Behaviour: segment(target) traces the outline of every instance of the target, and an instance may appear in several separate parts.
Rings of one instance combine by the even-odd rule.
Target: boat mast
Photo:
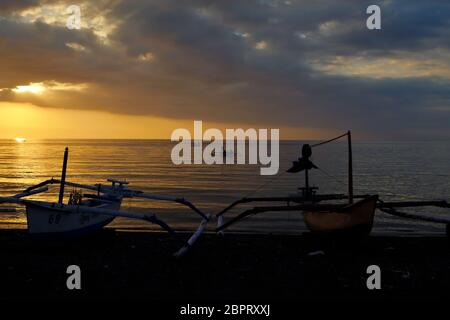
[[[66,175],[67,166],[68,156],[68,147],[65,148],[64,156],[62,172],[60,185],[59,198],[58,203],[61,204],[63,203],[64,191]]]
[[[308,171],[310,170],[306,169],[305,170],[305,196],[308,200],[310,196],[309,183],[309,176]]]
[[[348,143],[348,192],[349,204],[353,203],[353,172],[352,153],[352,152],[351,131],[347,131]]]
[[[312,152],[311,148],[309,144],[304,144],[302,148],[302,161],[307,163],[304,165],[305,177],[305,185],[303,195],[306,199],[310,200],[312,197],[312,189],[314,188],[310,188],[309,183],[309,171],[313,166],[312,162],[308,159],[312,156]]]

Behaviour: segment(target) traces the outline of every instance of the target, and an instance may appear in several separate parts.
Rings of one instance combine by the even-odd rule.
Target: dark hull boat
[[[350,235],[359,235],[363,236],[367,235],[371,232],[373,224],[378,196],[370,196],[351,204],[347,205],[340,210],[332,211],[309,211],[303,212],[304,219],[306,224],[311,231],[317,233],[325,233],[342,232],[347,233]]]
[[[324,234],[329,233],[345,233],[359,235],[367,235],[371,231],[373,223],[377,199],[377,195],[356,196],[362,199],[354,202],[351,145],[351,135],[349,131],[347,133],[338,137],[325,142],[326,143],[336,140],[344,136],[348,137],[349,160],[348,167],[349,171],[348,178],[348,195],[336,194],[321,195],[316,193],[318,187],[311,187],[309,183],[309,171],[318,168],[310,159],[312,152],[312,147],[308,144],[303,145],[302,150],[302,157],[293,162],[292,167],[286,172],[293,173],[304,172],[305,182],[304,187],[299,188],[300,193],[286,197],[246,198],[237,201],[222,211],[218,215],[219,221],[217,230],[220,231],[241,219],[249,215],[262,212],[295,211],[302,213],[306,224],[310,231],[314,233]],[[225,223],[223,221],[223,214],[240,203],[255,202],[287,202],[288,204],[284,206],[279,206],[257,207],[246,211],[236,217]],[[334,200],[342,201],[338,203],[328,203]],[[342,200],[347,200],[343,204]],[[290,204],[295,202],[295,206]]]
[[[356,238],[367,236],[372,230],[376,209],[398,217],[445,224],[448,236],[450,236],[450,217],[441,215],[428,215],[400,212],[395,208],[421,207],[434,206],[432,207],[450,208],[450,204],[446,200],[432,201],[414,201],[384,202],[376,195],[353,195],[353,167],[351,134],[349,130],[348,132],[335,138],[312,145],[306,144],[302,146],[302,157],[297,160],[287,172],[292,173],[304,172],[304,187],[299,188],[299,193],[285,197],[249,197],[240,199],[231,204],[217,214],[218,224],[216,231],[221,232],[233,224],[248,216],[264,212],[274,212],[294,211],[302,214],[306,225],[311,232],[320,235],[343,235]],[[309,171],[316,169],[320,169],[310,160],[312,149],[344,137],[348,140],[348,194],[316,194],[318,187],[311,187],[309,183]],[[256,206],[241,213],[225,222],[224,214],[240,204],[255,202],[264,203],[288,203],[283,205],[269,206]]]

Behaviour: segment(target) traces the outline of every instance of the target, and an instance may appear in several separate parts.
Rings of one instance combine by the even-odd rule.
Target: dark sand
[[[330,298],[335,299],[351,298],[366,299],[391,298],[446,298],[450,293],[450,243],[446,237],[370,237],[360,243],[352,244],[314,238],[309,235],[295,236],[228,234],[223,239],[213,234],[203,235],[191,252],[179,261],[171,256],[177,248],[177,243],[167,235],[161,233],[125,232],[106,230],[99,234],[76,240],[51,240],[33,239],[22,230],[1,230],[0,235],[0,298],[18,299],[25,298],[41,299],[88,298],[119,298],[159,300],[176,300],[191,304],[195,301],[250,300],[262,303],[276,299],[281,300],[305,298],[314,299]],[[80,265],[82,272],[82,291],[69,291],[66,287],[66,267],[72,264]],[[372,264],[380,265],[382,272],[382,290],[369,291],[366,286],[366,267]],[[320,249],[325,254],[313,255],[307,254]]]

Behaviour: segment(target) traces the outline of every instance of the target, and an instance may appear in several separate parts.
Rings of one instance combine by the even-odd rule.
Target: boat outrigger
[[[399,217],[431,222],[445,224],[447,236],[450,236],[450,216],[399,212],[396,208],[431,207],[450,208],[450,204],[446,200],[426,201],[407,201],[385,202],[380,199],[378,195],[354,195],[353,188],[353,167],[351,131],[332,139],[311,145],[305,143],[302,148],[302,157],[293,162],[293,166],[286,172],[292,173],[305,172],[305,186],[298,189],[301,191],[296,194],[283,197],[245,197],[234,202],[215,215],[218,219],[216,231],[221,233],[228,227],[249,216],[265,212],[278,212],[293,211],[302,212],[306,225],[312,233],[324,235],[343,235],[353,237],[359,237],[368,235],[372,229],[376,209],[391,215]],[[317,194],[317,187],[311,187],[309,183],[309,171],[318,168],[310,159],[313,148],[326,144],[347,136],[348,146],[348,194]],[[264,202],[282,203],[286,205],[258,206],[246,210],[225,222],[223,217],[226,213],[240,204],[255,203],[266,203]]]
[[[188,250],[205,230],[211,216],[204,213],[189,201],[183,198],[145,193],[143,191],[130,189],[127,182],[113,179],[106,179],[112,185],[104,185],[100,184],[88,185],[66,181],[66,176],[68,157],[68,148],[65,149],[61,179],[50,179],[28,188],[21,193],[8,197],[0,197],[0,204],[4,203],[24,205],[26,209],[28,232],[35,235],[56,236],[77,236],[97,231],[110,223],[117,217],[140,219],[158,225],[177,239],[182,242],[182,248],[174,255],[181,256]],[[123,198],[142,198],[151,200],[170,201],[186,206],[201,217],[201,221],[195,233],[186,241],[181,240],[170,226],[153,214],[146,214],[122,211],[120,209]],[[26,197],[46,192],[50,184],[56,184],[60,186],[58,202],[50,202],[25,199]],[[76,188],[70,194],[68,202],[64,204],[64,192],[66,186]],[[83,193],[76,189],[93,191],[93,194]],[[2,212],[13,212],[9,209]]]
[[[384,202],[375,194],[353,194],[353,168],[351,131],[349,131],[338,137],[312,145],[306,144],[302,146],[302,155],[287,172],[292,173],[304,172],[305,185],[296,194],[279,197],[247,197],[237,200],[215,215],[217,219],[216,232],[222,234],[226,228],[249,216],[265,212],[277,212],[296,211],[302,213],[306,224],[310,231],[317,234],[333,235],[338,234],[354,237],[367,236],[372,230],[376,209],[397,217],[444,224],[448,236],[450,236],[450,216],[437,214],[423,214],[399,211],[398,208],[431,207],[450,208],[449,202],[442,200],[420,201],[396,201]],[[0,197],[0,204],[6,203],[24,205],[26,209],[28,228],[29,233],[39,235],[79,235],[99,230],[113,221],[116,216],[147,221],[156,224],[182,242],[182,247],[175,255],[180,256],[187,252],[205,230],[212,217],[206,214],[186,199],[170,196],[151,194],[128,188],[128,182],[112,179],[106,180],[112,185],[87,185],[66,181],[68,149],[65,149],[61,179],[50,179],[30,187],[18,194],[8,197]],[[310,186],[309,179],[310,170],[319,169],[311,160],[312,149],[345,137],[347,138],[348,152],[348,194],[317,194],[318,188]],[[153,200],[174,202],[188,207],[200,217],[201,221],[197,229],[187,241],[180,240],[173,229],[155,215],[124,211],[120,209],[123,198],[141,198]],[[58,202],[30,200],[25,197],[46,192],[50,184],[58,184],[60,188]],[[269,203],[284,203],[280,205],[260,205],[244,211],[228,221],[223,220],[225,214],[242,203]],[[76,188],[70,193],[68,201],[64,203],[65,186]],[[14,212],[14,208],[0,208],[0,212]],[[94,193],[84,193],[75,189],[89,190]]]

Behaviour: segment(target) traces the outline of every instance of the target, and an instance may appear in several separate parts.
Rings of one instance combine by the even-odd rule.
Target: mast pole
[[[65,150],[64,155],[63,166],[62,170],[60,186],[59,197],[58,203],[61,204],[63,203],[64,191],[66,175],[67,168],[68,154],[68,147],[66,147]]]
[[[310,170],[306,169],[305,170],[305,196],[308,200],[309,198],[309,176],[308,171]]]
[[[348,143],[348,192],[349,204],[353,203],[353,167],[352,152],[352,148],[351,131],[347,131]]]

